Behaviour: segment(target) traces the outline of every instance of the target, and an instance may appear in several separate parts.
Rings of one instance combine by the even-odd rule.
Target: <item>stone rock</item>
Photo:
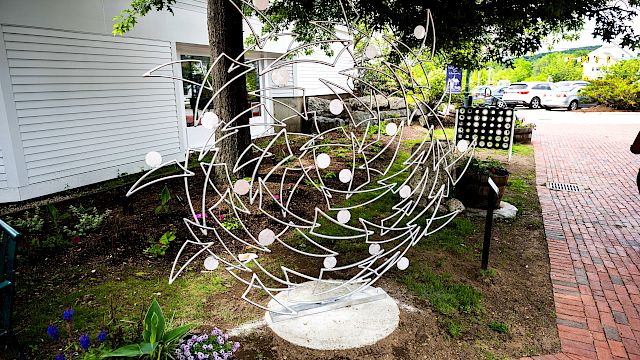
[[[424,115],[420,115],[414,117],[413,121],[417,121],[420,125],[424,127],[428,127],[429,125],[429,120],[428,116]]]
[[[506,202],[502,201],[500,204],[500,208],[494,210],[494,219],[512,219],[516,217],[518,210],[516,207]],[[479,209],[467,208],[466,212],[469,216],[478,217],[486,217],[487,211],[483,209]]]
[[[391,110],[395,110],[402,109],[406,108],[407,104],[405,100],[405,99],[397,97],[392,97],[388,99],[389,103],[389,107]]]
[[[380,119],[383,121],[392,121],[397,120],[398,122],[406,120],[406,110],[389,110],[387,111],[380,111]]]
[[[332,118],[320,116],[315,116],[315,120],[317,123],[318,127],[321,132],[345,125],[346,124],[345,120],[338,118]]]
[[[356,124],[358,124],[366,120],[370,119],[374,123],[377,123],[377,118],[373,119],[372,120],[373,116],[367,111],[368,112],[362,111],[354,111],[352,114],[353,119]]]
[[[450,198],[446,203],[447,208],[449,212],[453,212],[457,211],[461,212],[465,211],[465,207],[461,201],[457,199],[453,198]]]
[[[374,99],[370,96],[365,96],[357,98],[353,98],[347,101],[350,106],[355,110],[362,111],[366,109],[365,106],[370,108],[374,110],[378,108],[388,108],[390,102],[384,96],[380,95],[376,95]]]
[[[317,116],[329,117],[334,116],[330,111],[329,108],[330,101],[328,100],[316,97],[308,97],[307,100],[307,112],[311,112],[315,111]]]

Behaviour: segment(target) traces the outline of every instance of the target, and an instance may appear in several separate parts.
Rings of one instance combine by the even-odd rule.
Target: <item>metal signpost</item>
[[[488,265],[492,232],[494,204],[499,193],[499,189],[493,180],[489,176],[488,182],[492,190],[488,192],[488,206],[486,218],[485,223],[485,228],[482,255],[481,270],[488,270]]]

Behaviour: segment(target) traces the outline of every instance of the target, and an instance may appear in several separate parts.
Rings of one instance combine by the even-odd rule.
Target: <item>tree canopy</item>
[[[272,0],[265,14],[275,27],[281,30],[290,28],[297,33],[301,41],[313,41],[325,39],[329,36],[312,25],[312,21],[343,21],[343,7],[349,18],[373,31],[391,31],[408,45],[418,46],[418,41],[412,34],[416,26],[426,24],[428,10],[432,12],[437,39],[437,50],[446,56],[450,63],[467,68],[477,68],[489,61],[506,62],[541,48],[543,40],[553,34],[567,34],[581,29],[586,19],[593,19],[596,23],[593,35],[607,42],[618,40],[622,46],[634,49],[640,46],[640,36],[630,23],[638,14],[640,0],[619,1],[614,3],[607,0],[537,0],[525,2],[518,0],[484,1],[470,0],[446,0],[434,2],[421,0],[343,0],[342,4],[337,0]],[[122,33],[134,26],[137,16],[142,16],[152,9],[160,10],[171,7],[175,0],[133,0],[131,8],[124,10],[114,27],[114,33]]]

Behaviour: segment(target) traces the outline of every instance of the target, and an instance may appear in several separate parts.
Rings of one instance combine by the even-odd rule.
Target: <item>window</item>
[[[547,84],[537,84],[531,89],[538,90],[551,90],[551,87]]]

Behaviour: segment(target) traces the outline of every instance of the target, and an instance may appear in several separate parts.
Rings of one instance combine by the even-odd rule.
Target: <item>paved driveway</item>
[[[542,207],[551,265],[551,275],[562,353],[540,358],[549,359],[640,359],[640,199],[635,181],[640,163],[640,156],[631,154],[628,148],[640,130],[640,113],[589,113],[535,110],[520,110],[519,114],[537,124],[534,140],[538,191]],[[551,191],[544,185],[549,182],[575,184],[582,188],[582,192]]]

